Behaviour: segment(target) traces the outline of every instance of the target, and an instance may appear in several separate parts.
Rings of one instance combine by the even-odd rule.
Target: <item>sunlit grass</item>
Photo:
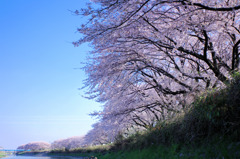
[[[238,142],[234,143],[229,142],[225,141],[225,142],[218,143],[215,141],[211,142],[213,143],[205,143],[198,146],[189,145],[171,144],[170,146],[162,145],[154,146],[140,150],[140,149],[125,151],[110,152],[110,153],[103,155],[98,157],[102,159],[156,159],[179,159],[177,158],[186,159],[191,159],[212,158],[240,158],[240,145]]]

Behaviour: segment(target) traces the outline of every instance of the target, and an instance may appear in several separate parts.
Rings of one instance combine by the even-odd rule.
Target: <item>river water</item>
[[[31,157],[33,156],[7,156],[9,157],[1,158],[2,159],[83,159],[83,157],[64,157],[66,156],[60,157],[56,156],[52,157],[45,157],[39,156],[41,157],[35,156]]]

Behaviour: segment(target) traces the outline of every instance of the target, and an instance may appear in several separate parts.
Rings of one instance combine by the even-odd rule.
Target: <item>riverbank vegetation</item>
[[[233,76],[233,80],[223,89],[212,89],[205,92],[198,96],[185,112],[180,113],[173,118],[162,122],[158,122],[155,127],[149,127],[149,129],[145,131],[139,132],[125,138],[123,134],[119,134],[113,144],[95,149],[95,152],[101,152],[106,155],[100,155],[100,157],[108,159],[113,158],[127,158],[131,159],[136,158],[147,158],[151,159],[160,158],[233,158],[240,158],[240,87],[240,73],[236,72]],[[108,148],[104,151],[104,147]],[[77,152],[79,150],[72,150]]]
[[[222,89],[214,89],[206,91],[197,97],[186,112],[180,113],[172,119],[157,123],[156,126],[152,127],[145,131],[137,133],[127,137],[122,134],[119,134],[114,143],[103,153],[107,153],[101,158],[127,158],[150,158],[195,158],[240,158],[240,80],[240,73],[236,71],[233,78],[226,88]]]
[[[240,158],[240,88],[240,75],[238,71],[234,76],[235,76],[231,83],[226,88],[217,90],[216,89],[210,90],[197,97],[186,113],[180,114],[174,118],[168,121],[160,122],[154,127],[143,133],[138,133],[126,138],[125,138],[120,135],[112,148],[118,150],[117,153],[110,153],[104,156],[107,158],[119,158],[118,156],[122,156],[121,158],[197,158]]]
[[[104,145],[92,146],[83,148],[67,149],[56,149],[48,152],[48,155],[95,156],[105,159],[114,159],[118,158],[131,159],[137,158],[142,159],[170,158],[168,159],[177,158],[240,158],[240,121],[239,117],[240,111],[240,73],[236,72],[233,76],[233,78],[225,88],[221,89],[212,89],[200,94],[188,108],[185,112],[181,112],[173,118],[165,121],[159,122],[156,125],[145,130],[140,131],[129,136],[125,136],[124,133],[119,133],[114,142]]]

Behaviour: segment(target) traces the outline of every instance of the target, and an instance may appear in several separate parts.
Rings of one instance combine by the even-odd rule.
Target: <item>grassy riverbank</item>
[[[240,73],[238,72],[233,75],[234,79],[223,89],[215,89],[206,91],[197,97],[194,102],[189,108],[172,119],[167,121],[159,122],[155,127],[149,128],[149,130],[135,134],[127,138],[119,135],[116,141],[104,155],[100,155],[99,157],[104,159],[119,158],[130,159],[139,158],[137,159],[144,158],[152,159],[159,158],[234,158],[240,158]]]
[[[160,144],[156,144],[149,146],[145,146],[140,149],[141,145],[135,145],[135,148],[131,146],[127,148],[127,147],[119,149],[115,149],[113,145],[109,146],[105,146],[96,148],[90,147],[88,148],[71,150],[67,152],[65,151],[53,151],[48,153],[47,156],[74,156],[89,157],[93,156],[99,159],[160,159],[158,158],[165,159],[179,159],[177,158],[186,159],[191,159],[196,158],[194,159],[211,158],[240,158],[240,142],[236,140],[236,136],[233,135],[228,137],[217,136],[210,138],[212,139],[207,139],[190,143],[178,143]]]
[[[96,155],[101,159],[160,159],[158,158],[165,159],[176,159],[180,158],[185,159],[191,159],[196,158],[194,159],[211,158],[240,158],[240,143],[238,142],[233,142],[230,140],[225,139],[227,140],[220,140],[222,141],[214,140],[213,139],[212,143],[209,143],[209,141],[202,142],[195,145],[196,144],[183,145],[185,144],[175,144],[165,145],[161,144],[159,145],[155,145],[141,149],[123,150],[110,152],[106,154],[102,155]]]
[[[165,144],[154,145],[140,149],[116,150],[112,150],[102,151],[97,149],[90,151],[85,151],[79,152],[81,151],[65,152],[50,152],[42,156],[62,156],[85,157],[89,157],[93,156],[98,158],[96,159],[160,159],[158,158],[165,159],[191,159],[214,158],[228,158],[235,159],[240,158],[240,142],[235,142],[230,138],[220,139],[218,136],[210,141],[208,140],[196,143],[188,144],[189,145],[181,144],[175,144],[163,145]],[[39,156],[39,154],[35,153],[35,155]],[[32,156],[34,154],[28,154]]]
[[[215,89],[206,91],[197,97],[192,105],[184,112],[177,115],[171,120],[160,122],[155,126],[144,132],[140,132],[129,137],[125,138],[121,135],[119,135],[115,143],[106,151],[101,155],[96,155],[100,158],[105,159],[115,159],[119,158],[130,159],[146,159],[144,158],[151,159],[164,158],[168,159],[177,158],[240,158],[240,73],[238,72],[233,75],[234,79],[223,89]]]
[[[49,152],[49,155],[56,155],[91,156],[95,156],[101,159],[156,159],[161,158],[165,159],[184,158],[240,158],[240,73],[236,73],[233,80],[228,84],[226,88],[217,90],[217,89],[206,91],[208,92],[203,93],[196,98],[194,103],[184,112],[177,115],[171,120],[160,122],[154,127],[150,127],[148,130],[134,134],[126,138],[120,134],[116,139],[115,143],[107,145],[93,147],[68,150],[53,150]]]

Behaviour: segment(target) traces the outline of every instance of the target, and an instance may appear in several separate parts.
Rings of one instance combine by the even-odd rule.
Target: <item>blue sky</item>
[[[74,69],[82,67],[81,62],[86,62],[87,53],[90,49],[86,43],[79,47],[75,47],[70,43],[79,39],[81,35],[75,31],[86,20],[79,16],[73,15],[70,10],[74,11],[77,9],[83,8],[88,0],[0,0],[0,100],[0,146],[7,148],[15,148],[19,145],[34,141],[41,141],[52,142],[56,140],[73,136],[80,136],[85,134],[91,129],[91,125],[96,121],[87,115],[92,111],[100,108],[99,104],[93,101],[89,101],[80,95],[84,95],[84,90],[78,90],[82,85],[82,81],[87,77],[81,69]]]

